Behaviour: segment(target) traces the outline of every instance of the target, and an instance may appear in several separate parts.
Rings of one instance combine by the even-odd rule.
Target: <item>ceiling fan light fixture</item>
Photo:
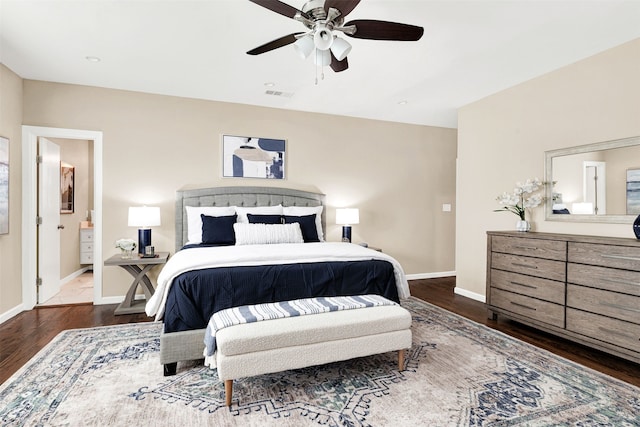
[[[338,61],[342,61],[351,51],[352,47],[347,41],[341,38],[335,37],[332,45],[330,49],[333,54]]]
[[[323,67],[325,66],[329,66],[331,63],[331,54],[329,50],[324,50],[316,49],[315,52],[314,59],[314,63],[319,66]]]
[[[334,41],[334,37],[332,31],[327,27],[323,24],[318,24],[316,27],[313,38],[316,49],[324,51],[330,49]]]
[[[307,34],[296,41],[293,45],[295,51],[302,59],[306,59],[315,49],[314,40],[313,36],[311,34]]]

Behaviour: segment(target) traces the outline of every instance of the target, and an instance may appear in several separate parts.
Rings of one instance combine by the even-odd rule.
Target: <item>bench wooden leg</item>
[[[232,397],[233,384],[233,380],[225,380],[225,400],[226,406],[230,406],[231,405]]]
[[[398,351],[398,369],[399,371],[403,371],[404,370],[405,356],[405,351],[406,350],[402,349]]]

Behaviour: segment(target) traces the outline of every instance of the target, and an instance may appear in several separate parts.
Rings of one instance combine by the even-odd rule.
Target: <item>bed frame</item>
[[[277,187],[239,186],[228,186],[176,191],[175,229],[176,240],[175,245],[176,251],[180,250],[187,241],[187,218],[185,212],[185,206],[199,207],[204,206],[241,206],[246,207],[283,205],[284,206],[300,206],[309,207],[325,205],[325,195],[320,193]],[[162,333],[160,339],[160,362],[164,367],[164,376],[173,375],[177,372],[177,362],[182,361],[203,359],[203,341],[205,329],[198,330],[169,333]],[[322,228],[326,236],[326,209],[322,211]]]

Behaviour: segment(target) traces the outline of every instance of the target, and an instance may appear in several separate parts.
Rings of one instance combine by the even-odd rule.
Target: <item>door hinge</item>
[[[39,216],[37,216],[36,221],[36,225],[42,225],[43,221],[43,218]]]
[[[36,280],[36,286],[42,286],[43,280],[42,282],[42,278],[38,277]]]
[[[36,163],[39,164],[43,163],[43,156],[41,155],[37,155],[36,158]]]

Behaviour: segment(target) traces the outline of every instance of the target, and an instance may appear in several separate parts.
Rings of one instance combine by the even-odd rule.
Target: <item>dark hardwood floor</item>
[[[517,323],[500,318],[496,321],[489,320],[483,303],[458,295],[454,294],[455,277],[418,280],[409,281],[412,295],[477,322],[557,354],[580,364],[640,387],[640,365],[588,348]],[[0,325],[0,384],[5,381],[31,358],[60,332],[67,329],[83,328],[153,320],[142,314],[114,316],[115,305],[107,305],[95,306],[86,304],[65,306],[37,308],[20,314]]]

